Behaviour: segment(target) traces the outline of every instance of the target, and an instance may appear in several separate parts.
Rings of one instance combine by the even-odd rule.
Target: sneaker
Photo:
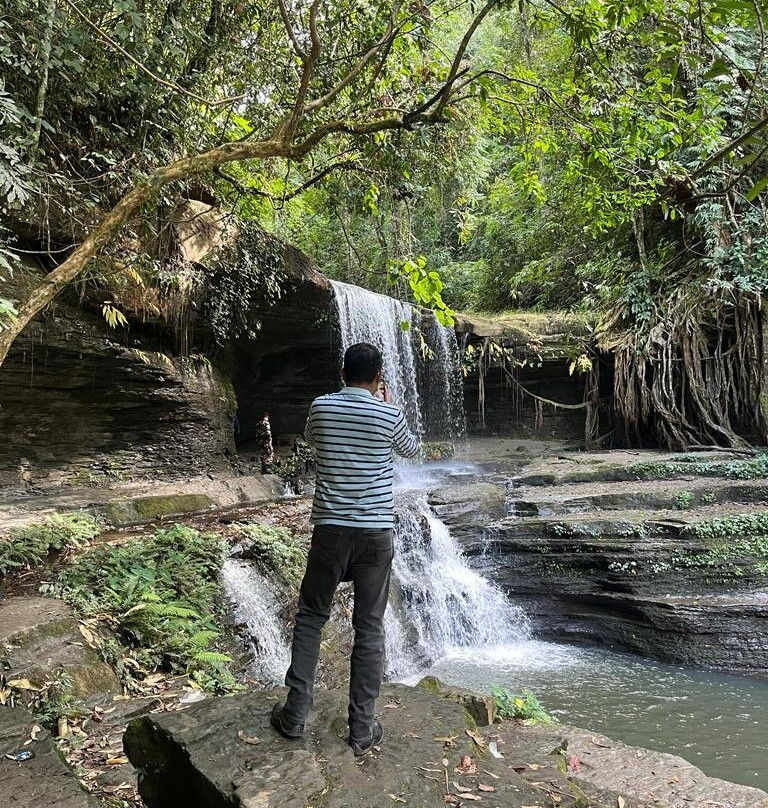
[[[358,757],[366,754],[375,746],[379,745],[383,738],[383,729],[380,723],[374,719],[372,726],[372,731],[370,736],[366,739],[355,739],[350,736],[348,743],[352,748],[354,755]]]
[[[270,717],[270,723],[283,737],[293,739],[301,737],[304,732],[304,725],[290,722],[285,719],[283,715],[284,705],[278,703],[273,706]]]

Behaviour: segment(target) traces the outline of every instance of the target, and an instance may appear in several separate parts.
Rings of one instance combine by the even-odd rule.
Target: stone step
[[[44,731],[37,733],[37,740],[31,740],[32,728],[39,723],[26,709],[18,707],[0,707],[0,804],[5,808],[98,808],[98,802],[85,792],[73,773],[59,755],[48,732]],[[35,756],[22,762],[9,759],[8,755],[16,755],[20,752],[30,752]]]
[[[605,482],[590,485],[566,484],[542,488],[534,487],[514,487],[509,491],[508,510],[515,515],[527,517],[549,517],[598,511],[660,510],[665,511],[676,510],[683,512],[706,505],[735,503],[754,504],[768,504],[768,481],[762,480],[733,481],[716,478],[688,478],[672,481],[620,482]]]
[[[680,475],[677,467],[690,466],[692,475],[697,466],[738,462],[750,459],[751,455],[717,451],[706,451],[686,454],[650,451],[629,451],[616,450],[609,452],[576,452],[540,459],[526,466],[512,481],[518,486],[545,486],[575,483],[629,481],[647,479],[651,470],[655,479],[674,478]],[[663,468],[670,463],[676,468],[671,473]]]
[[[65,672],[72,681],[72,694],[76,699],[95,700],[120,691],[120,687],[112,668],[100,658],[99,654],[85,643],[72,609],[61,600],[41,597],[12,597],[0,600],[0,641],[5,667],[3,671],[8,679],[25,678],[38,685],[55,678],[59,672]]]

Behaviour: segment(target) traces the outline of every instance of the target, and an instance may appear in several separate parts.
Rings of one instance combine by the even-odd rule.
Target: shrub
[[[518,696],[506,688],[496,686],[491,689],[491,694],[496,703],[498,717],[505,719],[513,719],[522,720],[525,725],[541,724],[548,725],[559,723],[558,719],[546,712],[537,698],[529,691],[523,691],[522,696]]]
[[[693,500],[693,493],[689,491],[681,491],[676,494],[675,499],[675,503],[678,509],[685,510],[689,508]]]
[[[277,574],[282,580],[291,585],[297,585],[301,580],[306,560],[306,549],[288,529],[259,523],[235,524],[235,531],[242,543],[241,557],[255,560],[269,571]]]
[[[38,523],[19,528],[11,529],[6,540],[0,542],[0,577],[15,569],[34,567],[42,563],[51,551],[56,551],[87,546],[103,529],[103,523],[95,517],[86,513],[74,513],[62,514],[54,513]]]
[[[225,546],[218,536],[177,525],[169,529],[157,529],[153,535],[139,537],[118,546],[102,545],[87,552],[62,571],[56,583],[42,589],[62,598],[74,606],[81,616],[95,618],[101,626],[113,631],[119,642],[103,641],[102,652],[128,684],[135,675],[159,670],[174,673],[188,673],[207,689],[229,690],[236,684],[228,666],[230,658],[210,647],[217,637],[216,620],[225,602],[218,577],[225,554]]]

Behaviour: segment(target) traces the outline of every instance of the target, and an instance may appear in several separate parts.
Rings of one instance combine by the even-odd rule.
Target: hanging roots
[[[767,438],[768,398],[768,322],[756,300],[726,301],[697,297],[670,301],[669,311],[642,336],[635,331],[619,334],[607,332],[600,344],[615,354],[614,409],[618,423],[623,424],[629,444],[642,445],[649,432],[661,445],[674,449],[710,444],[729,447],[744,447],[749,441],[764,444]]]

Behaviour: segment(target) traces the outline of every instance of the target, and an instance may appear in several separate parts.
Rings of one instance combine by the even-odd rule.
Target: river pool
[[[468,648],[448,654],[437,663],[407,680],[411,684],[425,675],[433,675],[450,684],[485,692],[493,685],[502,685],[516,692],[529,688],[561,723],[588,728],[633,745],[679,754],[709,775],[768,790],[768,681],[658,663],[628,655],[558,644],[532,641],[496,648]]]

